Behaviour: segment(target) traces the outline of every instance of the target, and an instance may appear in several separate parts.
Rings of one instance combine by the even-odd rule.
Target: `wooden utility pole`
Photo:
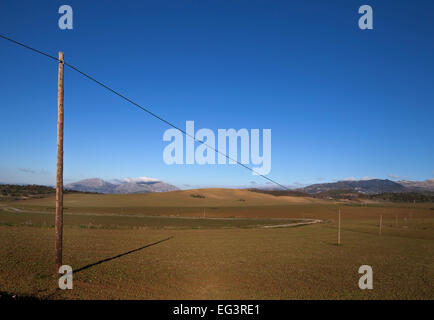
[[[380,217],[379,232],[380,237],[382,233],[382,219],[383,215],[381,213]]]
[[[338,245],[340,245],[341,239],[341,212],[339,208],[338,228]]]
[[[58,113],[57,136],[57,163],[56,186],[56,206],[55,229],[55,269],[56,267],[55,273],[57,274],[62,263],[63,221],[63,123],[64,119],[63,108],[64,90],[63,86],[64,70],[64,59],[63,52],[59,52],[58,88]]]
[[[410,214],[410,219],[413,219],[413,213],[416,206],[416,200],[414,200],[414,203],[412,204],[414,204]]]

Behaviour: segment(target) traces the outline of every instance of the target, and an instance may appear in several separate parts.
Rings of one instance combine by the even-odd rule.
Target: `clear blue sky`
[[[179,126],[184,128],[186,120],[194,120],[197,128],[272,128],[272,168],[269,177],[287,185],[314,183],[336,179],[370,177],[387,178],[393,175],[419,180],[434,176],[434,1],[301,1],[220,1],[26,1],[0,1],[0,33],[55,55],[60,50],[64,51],[66,60]],[[161,138],[168,126],[151,117],[69,69],[65,69],[65,183],[92,177],[107,179],[143,176],[159,178],[179,186],[234,186],[265,182],[241,167],[225,165],[165,165],[162,156],[166,144]],[[55,184],[57,99],[57,63],[0,39],[0,182]],[[74,29],[65,31],[58,29],[58,7],[63,4],[70,4],[74,11]],[[374,30],[359,30],[358,25],[358,7],[363,4],[372,5],[374,13]]]

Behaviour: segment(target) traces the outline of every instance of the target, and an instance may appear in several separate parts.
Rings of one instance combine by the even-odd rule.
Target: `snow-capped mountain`
[[[87,179],[66,185],[65,184],[65,189],[87,192],[106,193],[121,194],[138,193],[164,192],[178,190],[178,188],[172,185],[166,183],[158,179],[145,177],[138,177],[136,178],[130,178],[116,179],[108,182],[98,178]]]

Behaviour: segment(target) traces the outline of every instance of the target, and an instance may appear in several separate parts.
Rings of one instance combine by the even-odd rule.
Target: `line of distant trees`
[[[310,194],[293,190],[266,190],[251,188],[249,191],[273,195],[276,196],[289,196],[310,197],[322,199],[329,199],[364,200],[376,200],[380,201],[403,202],[434,202],[434,192],[411,192],[391,193],[369,194],[358,193],[352,190],[330,190],[314,194]]]
[[[22,200],[26,199],[35,198],[42,198],[51,195],[55,194],[56,189],[52,187],[39,185],[22,185],[4,184],[0,184],[0,201]],[[83,192],[76,191],[70,190],[64,190],[64,193],[85,193]]]
[[[408,192],[404,193],[385,193],[373,195],[369,195],[368,198],[371,199],[376,200],[380,200],[396,202],[434,202],[434,193],[430,192],[425,193],[411,192]]]

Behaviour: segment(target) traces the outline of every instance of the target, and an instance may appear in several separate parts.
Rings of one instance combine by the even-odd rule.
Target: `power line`
[[[0,34],[0,37],[13,43],[21,46],[28,49],[45,56],[57,61],[59,61],[58,58],[57,58],[53,56],[36,49],[24,44],[12,39],[7,37]]]
[[[113,89],[101,82],[97,80],[88,74],[80,70],[76,67],[64,61],[63,63],[70,68],[77,72],[106,89],[130,103],[144,111],[152,116],[183,133],[185,135],[202,144],[227,158],[227,159],[232,161],[256,174],[269,181],[287,190],[290,190],[283,185],[266,176],[259,173],[255,170],[245,165],[237,160],[230,157],[224,153],[213,147],[208,144],[202,140],[196,138],[177,126],[166,120],[144,107],[123,95],[117,91]],[[58,58],[39,50],[17,41],[0,34],[0,37],[13,43],[21,46],[32,51],[45,56],[54,60],[60,62]]]

